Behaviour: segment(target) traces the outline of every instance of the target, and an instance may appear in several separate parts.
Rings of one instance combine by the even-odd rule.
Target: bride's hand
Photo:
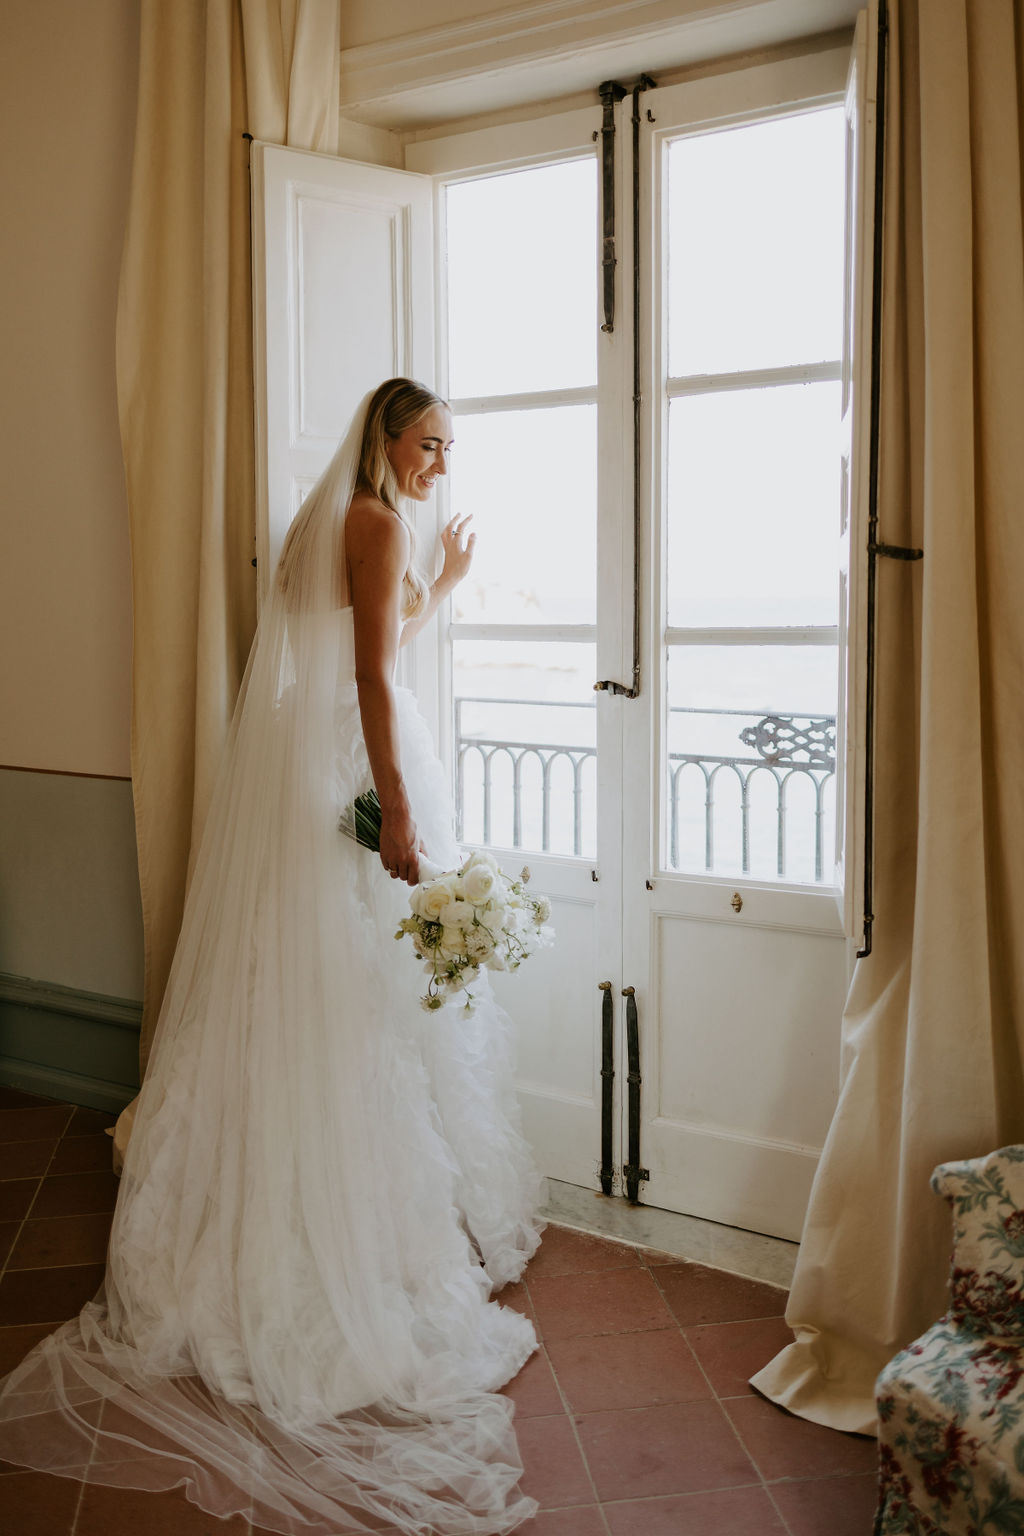
[[[476,539],[475,533],[466,533],[472,515],[462,518],[452,518],[443,529],[440,536],[444,555],[442,571],[438,580],[440,585],[450,589],[463,580],[468,573],[472,561]]]
[[[383,814],[380,835],[380,856],[383,867],[394,878],[400,878],[410,885],[419,884],[419,841],[414,820],[408,811]]]

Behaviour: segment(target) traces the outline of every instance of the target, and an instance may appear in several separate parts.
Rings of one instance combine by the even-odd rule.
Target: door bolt
[[[739,913],[742,909],[743,905],[743,901],[741,896],[737,891],[732,896],[730,904],[735,912]]]

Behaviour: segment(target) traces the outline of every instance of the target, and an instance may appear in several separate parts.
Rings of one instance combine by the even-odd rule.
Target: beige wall
[[[114,328],[118,273],[129,181],[135,107],[138,0],[4,0],[0,34],[0,131],[4,236],[0,248],[0,291],[4,295],[0,368],[0,408],[4,436],[0,529],[0,640],[5,658],[0,713],[0,764],[100,775],[129,774],[130,595],[128,533],[115,399]]]

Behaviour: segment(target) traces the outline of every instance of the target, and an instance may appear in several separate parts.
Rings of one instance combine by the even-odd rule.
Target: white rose
[[[411,894],[410,904],[414,914],[427,921],[439,921],[441,913],[451,899],[451,894],[446,884],[442,881],[434,881],[417,887]]]
[[[496,904],[493,904],[483,910],[479,915],[480,922],[495,938],[499,938],[505,932],[507,915],[504,908]]]
[[[463,866],[462,871],[463,877],[469,869],[480,867],[490,868],[495,874],[499,873],[499,866],[494,856],[483,850],[477,850],[472,853]]]
[[[535,899],[534,908],[534,919],[537,924],[542,924],[547,922],[551,913],[551,908],[549,900],[543,897],[539,897]]]
[[[452,927],[466,930],[471,926],[473,918],[472,906],[464,900],[456,898],[449,901],[441,911],[439,919],[446,928]]]
[[[497,876],[495,871],[486,864],[478,863],[464,873],[462,879],[466,900],[477,907],[489,900],[495,888]]]

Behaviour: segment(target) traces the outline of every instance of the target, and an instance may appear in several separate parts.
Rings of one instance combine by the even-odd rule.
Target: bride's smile
[[[423,418],[395,437],[387,439],[386,452],[396,477],[399,493],[416,501],[428,500],[438,476],[447,473],[446,456],[452,445],[452,419],[446,408],[438,405],[426,413]]]

